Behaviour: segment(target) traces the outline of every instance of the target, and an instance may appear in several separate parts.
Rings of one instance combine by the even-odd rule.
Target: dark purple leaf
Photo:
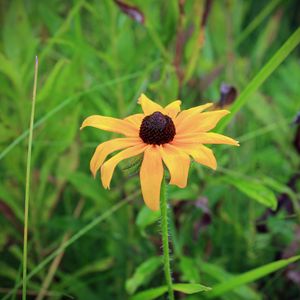
[[[206,26],[209,14],[211,10],[212,2],[214,1],[210,0],[206,0],[205,3],[204,10],[202,15],[201,26],[203,29]]]
[[[294,146],[299,154],[300,154],[300,125],[298,125],[295,136],[294,141]]]
[[[134,20],[139,23],[144,24],[145,20],[144,14],[141,11],[138,7],[127,4],[120,0],[114,0],[114,1],[122,12],[123,12],[128,16]]]
[[[300,125],[300,112],[298,112],[293,122],[293,124],[295,124]]]
[[[286,274],[286,277],[290,280],[296,284],[300,286],[300,271],[298,270],[288,270]]]
[[[221,86],[220,91],[220,95],[219,104],[217,104],[221,107],[224,107],[233,103],[237,96],[237,92],[236,88],[230,85],[223,83]]]

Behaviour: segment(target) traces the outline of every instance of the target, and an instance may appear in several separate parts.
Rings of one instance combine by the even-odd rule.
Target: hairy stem
[[[162,236],[163,256],[163,260],[165,277],[168,289],[169,300],[174,300],[174,296],[172,284],[171,270],[170,263],[170,255],[169,242],[168,221],[168,209],[165,178],[163,178],[161,188],[160,204],[161,212],[161,232]]]

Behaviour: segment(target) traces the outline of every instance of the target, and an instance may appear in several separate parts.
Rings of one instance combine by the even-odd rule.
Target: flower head
[[[140,178],[142,194],[146,205],[153,210],[159,210],[160,189],[164,171],[164,163],[170,174],[170,183],[182,188],[186,187],[191,157],[197,162],[215,170],[217,166],[217,162],[213,153],[205,144],[225,144],[239,146],[238,142],[226,136],[208,131],[214,128],[221,118],[228,114],[228,110],[222,110],[203,112],[207,108],[211,107],[212,103],[202,105],[186,110],[180,111],[181,101],[177,100],[164,107],[154,102],[142,94],[138,102],[142,107],[143,113],[132,115],[124,119],[119,119],[95,115],[86,118],[82,124],[81,129],[88,126],[121,134],[126,137],[112,139],[101,144],[97,147],[90,163],[90,169],[94,176],[100,168],[103,187],[108,189],[116,165],[123,160],[143,153],[143,158],[140,170]],[[123,150],[106,161],[108,155],[119,150]]]

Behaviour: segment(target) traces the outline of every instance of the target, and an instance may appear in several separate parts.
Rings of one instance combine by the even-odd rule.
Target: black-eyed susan
[[[94,176],[101,167],[101,178],[104,188],[109,188],[114,170],[118,163],[123,160],[143,153],[143,158],[140,170],[140,178],[142,194],[146,205],[153,210],[159,210],[160,190],[165,164],[170,174],[170,184],[176,185],[181,188],[186,187],[191,157],[199,163],[215,170],[217,166],[217,162],[213,153],[205,144],[225,144],[239,146],[238,142],[226,136],[208,131],[214,128],[220,119],[230,112],[225,110],[202,112],[212,106],[212,102],[186,110],[180,111],[181,101],[177,100],[164,107],[154,102],[142,94],[137,102],[142,106],[143,113],[135,114],[123,119],[119,119],[96,115],[86,118],[82,124],[81,129],[88,126],[121,134],[126,137],[112,139],[101,144],[97,147],[90,163],[90,169]],[[108,155],[118,150],[122,150],[117,154],[105,162]]]

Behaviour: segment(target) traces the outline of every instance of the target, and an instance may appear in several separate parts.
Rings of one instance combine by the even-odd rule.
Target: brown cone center
[[[152,115],[146,116],[143,120],[140,128],[139,135],[144,142],[148,144],[152,144],[159,145],[171,142],[176,134],[175,126],[172,120],[169,116],[165,115],[160,112],[154,112]]]

